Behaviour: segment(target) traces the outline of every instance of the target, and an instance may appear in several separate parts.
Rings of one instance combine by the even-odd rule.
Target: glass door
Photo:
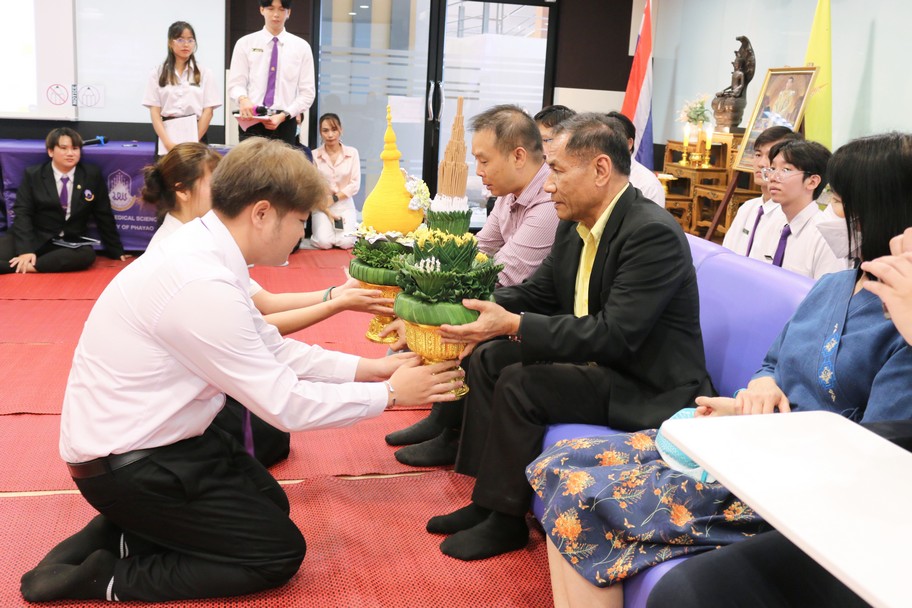
[[[463,97],[465,122],[468,128],[471,117],[494,105],[513,104],[520,106],[532,116],[551,100],[549,53],[549,27],[554,3],[532,3],[447,0],[443,41],[442,80],[437,84],[442,91],[442,101],[436,116],[439,125],[438,148],[432,156],[434,172],[443,155],[450,134],[458,97]],[[482,203],[481,180],[475,174],[475,163],[471,153],[471,132],[466,132],[467,161],[469,168],[467,195],[470,201]]]
[[[340,116],[343,126],[343,142],[358,149],[362,166],[362,189],[354,199],[359,210],[380,175],[386,107],[392,97],[403,111],[404,120],[394,119],[398,147],[402,153],[401,166],[411,174],[424,177],[432,193],[436,191],[437,167],[450,133],[458,96],[463,96],[466,121],[482,110],[498,103],[517,103],[534,115],[551,96],[549,49],[554,47],[548,26],[557,7],[545,0],[515,0],[511,2],[482,2],[474,0],[320,0],[317,115],[332,111]],[[474,174],[474,161],[470,153],[471,134],[467,134],[470,200],[480,200],[480,181]]]

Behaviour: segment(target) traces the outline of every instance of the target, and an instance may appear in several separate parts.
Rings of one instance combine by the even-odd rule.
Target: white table
[[[865,600],[875,606],[895,607],[912,605],[909,583],[912,540],[912,454],[838,415],[823,411],[755,416],[737,416],[668,421],[663,433],[774,527]]]

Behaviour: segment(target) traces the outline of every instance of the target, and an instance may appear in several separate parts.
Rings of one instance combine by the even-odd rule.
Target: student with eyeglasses
[[[754,243],[756,234],[760,227],[778,219],[775,230],[780,232],[785,221],[783,215],[773,213],[779,206],[770,196],[767,182],[762,173],[769,167],[769,152],[773,146],[782,141],[799,140],[804,137],[783,126],[774,126],[762,131],[753,144],[753,183],[761,189],[761,195],[742,204],[739,208],[722,242],[722,246],[744,256],[749,255]]]
[[[767,184],[770,198],[780,206],[771,213],[770,221],[758,228],[749,256],[817,280],[825,274],[847,269],[847,260],[836,256],[816,226],[827,219],[816,203],[826,184],[826,167],[831,154],[821,143],[807,141],[784,141],[770,148],[769,156],[771,165],[761,172]]]
[[[152,70],[141,104],[149,108],[154,130],[159,139],[157,150],[157,155],[164,155],[177,144],[192,141],[206,142],[206,135],[215,108],[221,106],[221,94],[209,69],[199,66],[194,55],[197,48],[195,31],[189,23],[177,20],[168,27],[168,55],[163,63]],[[165,121],[195,117],[196,128],[181,135],[177,129],[166,129]]]

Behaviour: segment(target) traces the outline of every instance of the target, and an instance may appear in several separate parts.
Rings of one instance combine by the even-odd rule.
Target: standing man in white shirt
[[[769,153],[773,146],[782,141],[800,140],[804,137],[783,126],[775,126],[762,131],[753,144],[753,153],[754,183],[761,188],[761,196],[747,201],[740,206],[724,238],[722,245],[740,255],[749,256],[753,245],[755,235],[761,226],[778,218],[781,222],[774,228],[780,232],[785,221],[783,215],[772,213],[779,208],[779,204],[771,199],[767,182],[762,172],[770,166]]]
[[[268,120],[251,126],[245,131],[239,128],[240,141],[253,136],[280,139],[293,146],[296,142],[296,117],[310,108],[315,96],[314,62],[311,47],[305,40],[288,32],[284,26],[291,13],[291,0],[260,0],[260,11],[266,24],[263,30],[247,35],[238,40],[233,51],[227,88],[230,98],[238,104],[240,117],[249,118],[259,115],[268,115]]]
[[[815,225],[826,219],[815,201],[826,185],[826,167],[832,153],[820,143],[808,141],[786,141],[775,145],[770,151],[771,167],[766,169],[764,175],[769,183],[770,198],[779,204],[779,209],[773,212],[772,221],[759,228],[749,257],[764,261],[802,275],[817,279],[825,274],[847,269],[847,260],[837,258]],[[776,218],[775,214],[783,214],[785,222]],[[783,226],[778,231],[774,228],[778,225]]]
[[[629,178],[629,183],[642,192],[644,197],[665,208],[665,191],[657,177],[652,171],[641,164],[633,156],[633,148],[636,136],[636,127],[628,117],[617,111],[607,112],[608,117],[617,119],[623,126],[627,136],[629,148],[631,152],[631,168]]]
[[[328,351],[283,337],[259,315],[248,294],[248,264],[279,265],[303,233],[303,221],[327,197],[323,178],[301,153],[279,142],[256,138],[240,144],[220,164],[211,177],[212,212],[192,221],[120,273],[103,292],[89,316],[74,355],[61,417],[60,452],[81,494],[100,514],[78,533],[57,545],[33,570],[22,576],[21,591],[26,600],[98,599],[158,602],[246,594],[282,585],[297,572],[305,553],[305,540],[289,516],[289,501],[277,481],[232,437],[211,425],[228,392],[261,418],[285,431],[340,426],[381,413],[388,405],[453,400],[452,390],[462,384],[453,362],[422,366],[414,353],[371,359]]]

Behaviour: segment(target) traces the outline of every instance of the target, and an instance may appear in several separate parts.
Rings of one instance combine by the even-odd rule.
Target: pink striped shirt
[[[505,265],[499,276],[498,286],[512,286],[520,283],[532,274],[550,252],[559,220],[549,194],[542,189],[550,172],[550,168],[544,163],[518,197],[513,194],[499,197],[483,228],[477,235],[480,251],[493,256],[496,262]]]

